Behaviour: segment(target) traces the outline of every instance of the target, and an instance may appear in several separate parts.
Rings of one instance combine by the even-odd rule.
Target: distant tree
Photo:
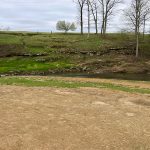
[[[146,21],[150,20],[150,7],[149,9],[150,5],[149,7],[150,4],[150,3],[148,4],[147,5],[144,10],[143,15],[143,39],[145,37],[145,33]]]
[[[76,26],[75,23],[72,23],[64,21],[58,21],[56,25],[56,29],[61,31],[65,31],[66,34],[69,30],[74,31],[76,30]]]
[[[0,26],[0,31],[10,31],[10,27],[8,26],[9,27]]]
[[[6,29],[6,31],[10,31],[10,27],[6,27],[5,31]]]

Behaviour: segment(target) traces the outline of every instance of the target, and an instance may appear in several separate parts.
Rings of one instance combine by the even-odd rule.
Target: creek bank
[[[132,66],[130,69],[124,66],[125,67],[113,66],[115,67],[107,66],[102,66],[94,65],[94,68],[92,63],[91,65],[87,64],[89,65],[84,65],[76,67],[66,68],[62,69],[58,69],[42,71],[32,71],[28,72],[24,71],[11,71],[6,73],[2,73],[1,72],[0,77],[7,76],[11,76],[26,75],[24,76],[33,75],[39,75],[44,76],[51,75],[55,75],[60,74],[58,75],[65,74],[73,74],[71,75],[82,74],[88,75],[93,74],[97,75],[108,74],[114,74],[112,73],[119,74],[142,74],[149,75],[150,77],[150,70],[147,68],[140,68],[142,67],[137,68]]]

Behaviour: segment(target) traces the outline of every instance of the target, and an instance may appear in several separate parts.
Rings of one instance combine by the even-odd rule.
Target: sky
[[[64,20],[72,22],[76,22],[77,18],[77,9],[76,4],[72,1],[74,0],[0,0],[0,28],[5,30],[8,26],[10,30],[19,31],[33,31],[38,32],[42,31],[43,32],[52,31],[56,31],[56,25],[57,21],[62,20]],[[120,13],[119,13],[115,15],[114,19],[110,22],[109,27],[109,31],[114,31],[120,28],[121,26],[121,17]],[[121,9],[125,7],[122,5],[118,8]],[[131,0],[127,0],[125,1],[129,1]]]

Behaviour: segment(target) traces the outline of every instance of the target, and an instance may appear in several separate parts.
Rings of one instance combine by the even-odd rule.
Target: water
[[[96,78],[111,79],[115,79],[130,80],[145,81],[150,81],[150,74],[137,74],[121,73],[110,73],[96,74],[80,73],[67,73],[63,74],[59,74],[55,76],[68,77],[75,77],[80,78],[78,77],[91,78]]]

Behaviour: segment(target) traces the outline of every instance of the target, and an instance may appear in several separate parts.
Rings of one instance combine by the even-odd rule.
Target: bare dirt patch
[[[8,86],[0,86],[0,150],[142,150],[146,150],[150,148],[150,108],[144,105],[138,105],[132,102],[139,100],[143,101],[150,101],[149,95],[136,94],[107,90],[92,88],[68,89],[54,88]]]
[[[21,55],[23,54],[23,49],[22,45],[19,45],[15,44],[13,45],[0,45],[0,57],[11,57]]]

